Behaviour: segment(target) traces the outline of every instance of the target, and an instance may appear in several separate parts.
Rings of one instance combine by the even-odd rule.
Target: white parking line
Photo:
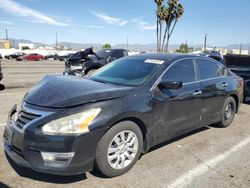
[[[0,96],[11,95],[19,94],[26,93],[24,92],[13,92],[11,93],[0,93]]]
[[[204,162],[186,173],[182,175],[173,182],[168,185],[167,188],[174,188],[181,187],[185,187],[192,182],[193,179],[205,173],[213,168],[220,162],[231,156],[231,155],[250,143],[250,137],[248,137],[248,138],[242,141],[238,144],[233,147],[229,150],[222,154],[220,154],[213,158],[209,160]]]
[[[7,124],[5,123],[0,123],[0,126],[5,126]]]

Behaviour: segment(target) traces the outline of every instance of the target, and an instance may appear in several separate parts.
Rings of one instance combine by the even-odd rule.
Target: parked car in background
[[[198,55],[202,56],[209,57],[213,59],[218,61],[224,65],[225,65],[225,63],[223,55],[220,55],[222,54],[218,51],[204,51],[206,52],[202,52]]]
[[[2,55],[0,53],[0,61],[2,59]]]
[[[14,52],[16,53],[5,55],[4,57],[7,59],[15,59],[21,56],[27,55],[25,53],[21,52]]]
[[[45,57],[46,60],[50,59],[55,60],[59,59],[58,58],[58,54],[54,53],[50,53],[52,54],[47,54]]]
[[[19,111],[15,105],[10,111],[4,133],[4,149],[6,153],[15,163],[44,173],[66,175],[78,174],[92,170],[94,166],[103,174],[108,177],[114,177],[124,174],[132,168],[142,153],[146,153],[153,146],[202,127],[216,123],[221,127],[229,127],[241,104],[243,95],[243,80],[220,63],[210,58],[191,55],[159,53],[147,53],[118,59],[108,64],[88,78],[58,75],[52,76],[47,76],[26,94]]]
[[[30,54],[18,57],[16,60],[20,60],[35,61],[40,61],[45,59],[45,56],[35,53],[31,53],[33,54]]]
[[[94,71],[107,64],[115,60],[123,57],[128,56],[128,54],[127,50],[123,49],[103,49],[96,51],[98,52],[93,52],[92,48],[90,48],[83,51],[81,51],[76,53],[69,58],[65,63],[65,69],[64,74],[68,74],[72,75],[79,74],[87,74]]]
[[[244,100],[245,102],[248,100],[246,99],[250,97],[250,55],[242,55],[228,54],[224,56],[226,66],[233,72],[235,73],[244,79]]]
[[[71,56],[75,53],[66,53],[68,54],[58,55],[58,60],[62,61],[66,61],[69,57],[70,59],[70,55]]]

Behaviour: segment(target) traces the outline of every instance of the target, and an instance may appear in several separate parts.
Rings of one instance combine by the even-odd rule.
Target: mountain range
[[[64,42],[58,42],[57,44],[59,46],[63,46],[74,49],[75,50],[85,49],[91,47],[96,48],[100,48],[101,46],[101,44],[93,43],[82,43]],[[129,44],[128,46],[129,50],[144,51],[154,51],[156,48],[156,44],[138,44],[134,43],[136,44]],[[23,39],[12,39],[14,38],[10,39],[14,48],[18,48],[18,44],[21,43],[32,43],[36,45],[37,46],[52,46],[50,47],[56,46],[56,44],[48,44],[43,43],[39,42],[34,42],[29,40]],[[231,45],[220,46],[221,48],[232,49],[238,49],[240,48],[240,44],[229,44]],[[127,44],[123,43],[119,44],[112,45],[112,48],[122,48],[126,49],[127,48]],[[176,50],[178,47],[179,49],[180,44],[170,44],[169,49],[172,50]],[[246,43],[248,44],[242,44],[242,49],[245,50],[250,50],[250,43]],[[204,45],[200,44],[197,44],[190,47],[192,47],[195,49],[200,48]]]

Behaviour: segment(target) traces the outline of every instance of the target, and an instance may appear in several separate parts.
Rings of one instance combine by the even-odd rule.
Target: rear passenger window
[[[229,72],[226,67],[222,66],[220,68],[220,76],[228,76],[229,74]]]
[[[194,67],[193,62],[192,60],[183,60],[176,63],[167,71],[163,77],[163,80],[176,81],[180,81],[184,83],[194,82],[196,80],[195,75]]]
[[[198,61],[197,59],[200,74],[200,78],[201,80],[213,78],[220,76],[221,72],[220,68],[216,65],[217,64],[213,62],[208,60],[199,59]]]
[[[116,52],[115,50],[111,56],[112,57],[114,57],[118,59],[119,58],[123,57],[124,55],[122,50],[116,50]]]

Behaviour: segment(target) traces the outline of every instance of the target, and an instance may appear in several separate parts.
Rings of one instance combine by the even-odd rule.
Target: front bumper
[[[95,153],[97,144],[103,133],[103,130],[93,131],[85,134],[79,135],[73,135],[69,136],[61,135],[45,135],[40,133],[36,129],[32,130],[32,124],[26,127],[25,131],[20,131],[16,126],[15,121],[12,120],[12,111],[9,116],[8,124],[5,128],[4,139],[4,149],[8,157],[12,159],[16,164],[37,171],[50,174],[63,175],[73,175],[80,174],[84,172],[91,171],[93,167],[95,157]],[[68,153],[73,151],[74,155],[67,166],[63,167],[55,167],[46,165],[46,164],[42,156],[41,152],[45,152]]]

